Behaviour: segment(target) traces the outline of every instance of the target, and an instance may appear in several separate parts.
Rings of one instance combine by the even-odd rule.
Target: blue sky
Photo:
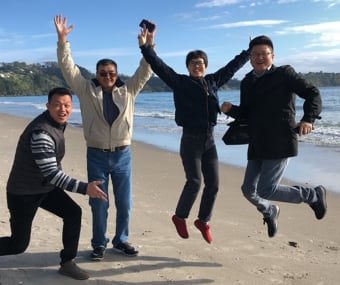
[[[22,61],[29,63],[35,63],[47,61],[56,61],[56,33],[52,18],[59,13],[67,16],[69,24],[74,24],[74,28],[68,38],[71,43],[72,53],[76,63],[94,72],[97,60],[106,57],[114,59],[118,64],[118,72],[127,75],[132,75],[141,57],[137,42],[138,24],[143,17],[155,22],[157,26],[156,41],[158,54],[172,67],[178,72],[188,74],[185,65],[185,57],[188,51],[195,49],[201,49],[207,52],[209,60],[207,72],[213,72],[226,63],[243,49],[247,49],[249,38],[264,34],[272,38],[274,45],[275,65],[290,64],[299,72],[340,72],[340,0],[313,0],[309,1],[291,0],[167,0],[126,0],[122,1],[110,0],[87,1],[61,0],[1,0],[2,14],[0,18],[0,62]],[[234,77],[241,79],[251,68],[249,62]]]

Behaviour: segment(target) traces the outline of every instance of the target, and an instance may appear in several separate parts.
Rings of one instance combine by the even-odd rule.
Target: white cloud
[[[43,40],[47,38],[56,37],[55,34],[51,33],[41,34],[32,34],[34,35],[15,33],[7,33],[1,30],[0,31],[0,42],[2,45],[1,49],[2,48],[8,48],[10,49],[9,53],[14,47],[16,48],[25,47],[30,46],[35,43],[39,40]]]
[[[340,45],[340,32],[339,34],[340,26],[340,21],[334,21],[332,22],[326,22],[317,24],[309,25],[305,25],[292,27],[288,27],[276,33],[280,34],[284,34],[283,35],[287,34],[291,35],[292,33],[297,34],[311,34],[319,36],[310,43],[304,47],[314,47],[319,46],[332,47]]]
[[[292,27],[289,27],[283,30],[287,33],[295,32],[296,33],[321,33],[329,31],[339,31],[340,27],[340,21],[335,21],[331,22],[327,22],[309,25],[305,25]]]
[[[160,53],[159,56],[162,57],[180,57],[185,56],[188,52],[188,50],[179,50],[181,51],[166,52]]]
[[[331,8],[336,5],[339,4],[340,4],[340,0],[315,0],[312,2],[323,2],[329,5],[328,6],[327,8]]]
[[[106,49],[92,49],[88,50],[78,51],[73,52],[73,55],[76,57],[94,57],[92,56],[99,57],[115,57],[130,56],[135,54],[136,53],[131,50],[130,50],[127,48],[110,48]]]
[[[240,7],[245,7],[248,5],[251,7],[260,6],[265,5],[269,3],[271,4],[275,1],[266,0],[260,1],[256,1],[250,2],[252,1],[236,0],[208,0],[206,1],[200,2],[195,5],[195,7],[200,8],[206,8],[221,7],[229,5],[232,5],[240,3],[244,3],[248,2],[249,4],[244,4]],[[340,4],[340,0],[314,0],[310,2],[315,2],[315,3],[319,2],[327,4],[327,8],[331,8],[338,4]],[[302,2],[305,0],[277,0],[276,3],[280,5],[289,4],[298,2]]]
[[[270,26],[277,25],[288,22],[289,21],[281,20],[256,20],[252,21],[245,21],[230,23],[223,24],[210,26],[210,28],[216,29],[220,28],[225,29],[242,27],[255,26]]]
[[[2,62],[12,62],[16,61],[30,63],[34,63],[48,61],[56,61],[56,54],[55,47],[51,48],[47,47],[44,47],[40,48],[31,48],[13,49],[15,48],[10,49],[6,49],[0,50],[1,58],[2,58]]]
[[[276,3],[281,4],[294,3],[300,1],[298,0],[278,0],[278,2]]]
[[[56,37],[56,34],[54,33],[48,33],[44,34],[40,34],[32,35],[31,38],[34,39],[41,39],[53,37]]]
[[[223,6],[236,4],[240,2],[242,2],[242,0],[211,0],[209,1],[201,2],[196,4],[195,7],[201,8],[204,7],[209,7],[207,8],[215,7],[219,7]]]
[[[337,73],[339,70],[338,64],[340,61],[340,49],[331,49],[326,51],[321,52],[315,51],[317,52],[308,52],[310,53],[303,52],[286,57],[282,58],[276,58],[274,63],[277,65],[281,65],[288,64],[292,65],[297,72],[307,73],[308,72],[317,72],[321,71],[326,72],[333,72]]]

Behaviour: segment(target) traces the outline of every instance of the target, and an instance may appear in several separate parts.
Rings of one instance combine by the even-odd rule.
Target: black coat
[[[175,107],[175,120],[177,125],[190,129],[207,129],[216,125],[217,121],[217,116],[220,112],[220,108],[217,93],[218,89],[234,76],[234,75],[249,59],[249,52],[243,51],[227,64],[214,73],[208,74],[198,80],[186,75],[177,73],[160,59],[156,54],[153,48],[149,46],[142,46],[141,50],[145,59],[150,65],[152,69],[173,91]]]
[[[248,149],[248,160],[261,159],[277,159],[296,156],[298,152],[298,144],[297,135],[294,130],[296,126],[295,116],[296,112],[295,107],[296,95],[304,99],[303,109],[304,113],[300,120],[312,123],[318,118],[322,107],[321,97],[317,88],[303,79],[291,66],[285,66],[277,67],[273,65],[270,70],[257,79],[252,72],[248,73],[241,82],[240,106],[233,106],[228,114],[229,115],[236,118],[244,118],[248,121],[250,130],[251,138]]]

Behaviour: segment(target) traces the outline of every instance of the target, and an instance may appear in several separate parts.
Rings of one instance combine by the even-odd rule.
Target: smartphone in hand
[[[149,21],[145,19],[144,19],[140,22],[139,26],[143,28],[144,24],[145,26],[150,33],[152,33],[154,31],[155,27],[155,25]]]

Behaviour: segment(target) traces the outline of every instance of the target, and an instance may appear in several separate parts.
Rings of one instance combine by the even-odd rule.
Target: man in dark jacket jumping
[[[186,57],[186,65],[189,75],[179,74],[166,64],[162,59],[158,57],[154,49],[146,43],[147,38],[140,35],[139,40],[142,54],[153,70],[173,91],[175,108],[175,122],[183,128],[180,149],[180,154],[185,173],[186,181],[181,194],[172,220],[180,237],[185,238],[189,237],[186,224],[186,220],[198,195],[203,175],[204,186],[198,216],[194,224],[208,243],[212,242],[209,222],[211,217],[219,186],[218,161],[218,156],[213,134],[214,127],[217,123],[217,115],[221,112],[217,93],[219,88],[229,81],[234,75],[249,59],[249,51],[243,51],[233,59],[213,73],[205,74],[208,63],[208,57],[204,51],[196,50],[189,52]]]
[[[297,156],[298,148],[297,134],[306,135],[312,131],[314,121],[320,118],[322,104],[319,90],[299,76],[291,66],[273,66],[274,52],[272,40],[264,35],[252,39],[249,45],[250,53],[250,60],[253,70],[246,75],[241,84],[240,106],[235,106],[228,102],[224,102],[221,107],[222,112],[237,119],[245,119],[248,123],[251,137],[248,149],[248,162],[242,188],[243,194],[264,215],[264,223],[267,223],[269,237],[273,237],[277,231],[277,221],[280,209],[278,205],[272,205],[269,200],[293,203],[308,203],[313,210],[317,219],[322,219],[326,212],[326,189],[321,185],[314,188],[302,186],[288,186],[279,184],[282,178],[290,157]],[[304,99],[303,109],[304,113],[300,122],[296,125],[295,118],[295,94]]]

